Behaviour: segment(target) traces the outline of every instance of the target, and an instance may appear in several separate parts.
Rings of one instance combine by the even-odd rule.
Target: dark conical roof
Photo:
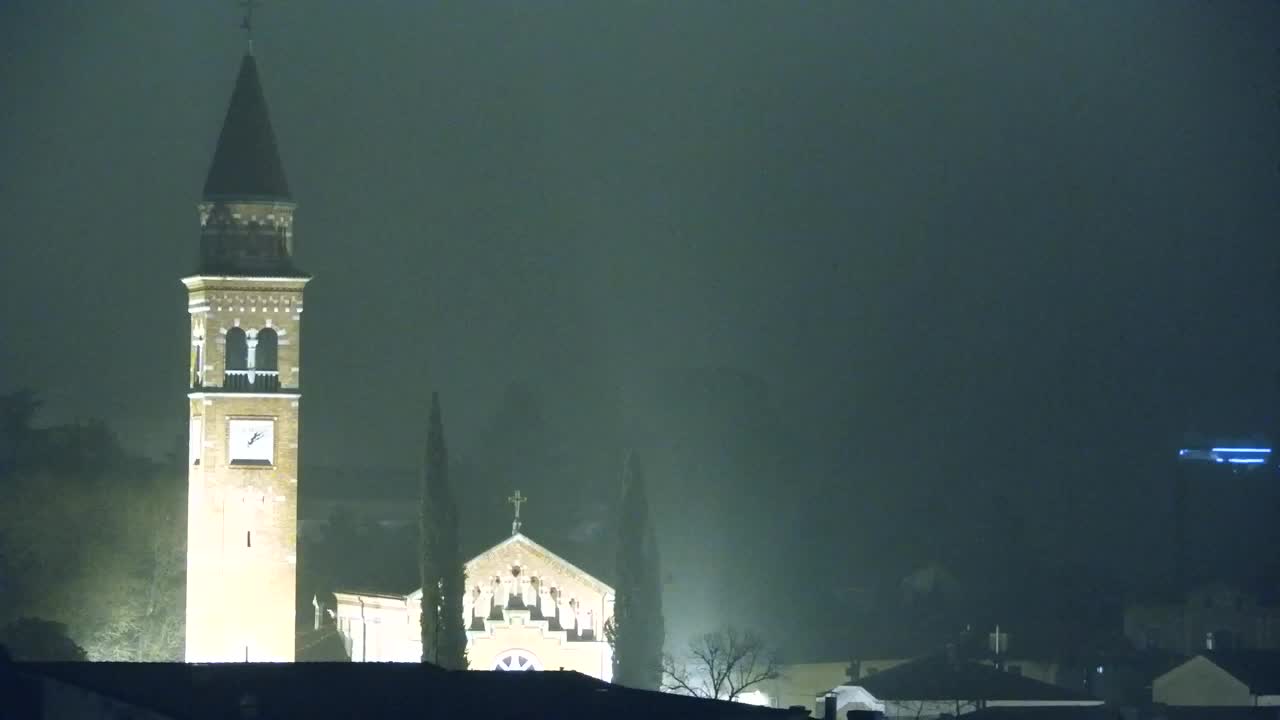
[[[290,195],[286,178],[279,156],[254,58],[247,53],[243,59],[202,195],[207,199],[230,198],[289,200]]]

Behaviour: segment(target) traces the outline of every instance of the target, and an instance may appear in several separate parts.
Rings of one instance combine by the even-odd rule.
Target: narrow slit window
[[[251,539],[251,531],[246,531],[246,547],[252,548]]]

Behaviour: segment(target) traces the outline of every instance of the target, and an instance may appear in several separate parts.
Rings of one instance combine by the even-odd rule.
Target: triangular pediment
[[[469,578],[475,577],[474,569],[486,564],[496,555],[510,554],[513,550],[524,558],[532,572],[539,573],[549,570],[559,575],[572,577],[578,581],[594,589],[603,596],[611,596],[614,592],[612,587],[522,533],[516,533],[481,552],[466,563],[465,567]],[[407,596],[412,600],[421,600],[421,588]]]

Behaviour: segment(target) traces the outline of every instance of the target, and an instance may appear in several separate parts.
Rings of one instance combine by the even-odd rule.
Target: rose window
[[[494,669],[498,671],[534,671],[543,669],[535,656],[523,650],[509,650],[498,656],[496,660]]]

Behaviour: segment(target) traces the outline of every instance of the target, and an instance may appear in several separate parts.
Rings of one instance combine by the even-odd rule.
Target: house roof
[[[1251,693],[1255,695],[1280,695],[1280,651],[1255,650],[1205,652],[1201,655],[1248,686]]]
[[[249,199],[290,201],[290,193],[269,116],[254,57],[248,53],[243,57],[202,195],[207,199]]]
[[[858,683],[880,700],[933,700],[942,701],[957,700],[1087,702],[1097,700],[1087,694],[1000,670],[991,666],[969,661],[952,661],[945,655],[936,655],[910,661],[862,679]]]
[[[299,663],[277,664],[238,663],[206,665],[124,663],[32,663],[14,665],[20,674],[49,677],[176,718],[195,720],[241,716],[242,707],[255,707],[259,717],[361,718],[431,718],[484,717],[501,719],[654,717],[780,720],[797,715],[788,711],[625,688],[572,672],[448,672],[427,664],[391,663]]]

